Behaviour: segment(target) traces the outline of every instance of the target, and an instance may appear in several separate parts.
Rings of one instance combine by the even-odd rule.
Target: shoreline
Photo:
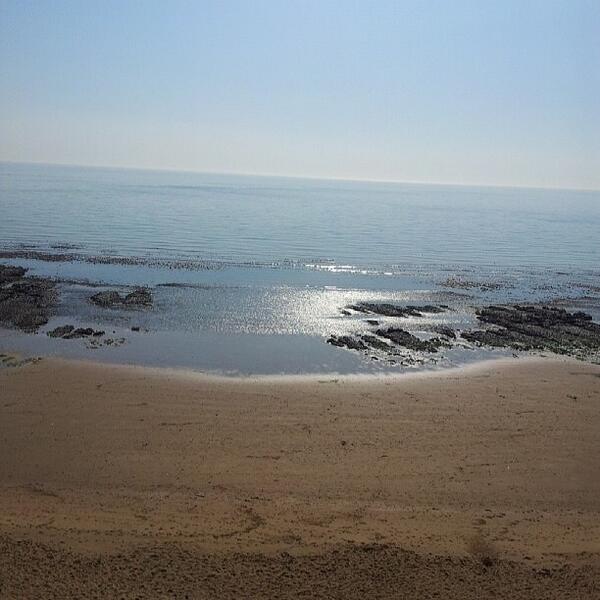
[[[393,383],[401,383],[405,381],[452,376],[471,375],[494,368],[506,368],[526,364],[533,366],[551,363],[579,365],[596,365],[573,357],[550,354],[521,353],[510,356],[498,356],[478,359],[458,365],[427,366],[421,365],[400,371],[359,372],[353,373],[338,372],[253,374],[238,373],[228,374],[186,367],[150,366],[142,364],[98,361],[91,358],[67,358],[59,356],[33,356],[25,358],[26,364],[42,361],[61,367],[96,367],[102,369],[133,371],[140,371],[160,377],[174,377],[181,380],[238,384],[285,383],[296,383],[345,382],[351,382],[364,384]],[[18,360],[20,353],[4,350],[4,357],[14,357]],[[13,368],[0,366],[0,373],[3,368]]]
[[[253,589],[256,597],[317,595],[328,589],[332,597],[390,596],[402,592],[413,598],[435,590],[454,598],[481,598],[481,589],[493,589],[501,597],[528,598],[532,596],[592,598],[600,572],[600,460],[600,366],[569,359],[534,358],[490,362],[457,370],[364,379],[262,379],[216,378],[186,371],[47,359],[21,367],[0,370],[0,598],[49,597],[102,597],[108,587],[117,595],[148,597],[232,598]],[[353,589],[342,587],[361,573]]]
[[[522,304],[509,298],[514,288],[499,281],[485,282],[453,277],[427,290],[355,290],[333,287],[302,289],[275,285],[219,288],[205,282],[199,287],[161,284],[138,277],[111,286],[60,284],[47,273],[37,273],[22,265],[0,265],[0,345],[27,356],[59,356],[69,360],[90,358],[109,365],[114,363],[198,370],[216,376],[257,377],[337,377],[399,375],[416,371],[431,372],[518,353],[555,353],[600,362],[600,328],[596,306],[557,306],[544,302]],[[478,289],[482,297],[455,295],[454,289]],[[537,294],[529,289],[532,303]]]

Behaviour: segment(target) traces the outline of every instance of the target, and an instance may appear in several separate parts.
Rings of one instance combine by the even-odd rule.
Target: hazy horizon
[[[600,190],[600,14],[600,4],[581,0],[541,2],[376,3],[315,2],[278,4],[261,2],[148,3],[143,4],[109,2],[97,7],[70,2],[4,3],[0,9],[0,161],[98,167],[408,183]]]
[[[211,171],[196,169],[183,169],[163,167],[146,167],[122,165],[94,164],[81,164],[62,162],[36,161],[22,161],[0,160],[0,164],[18,165],[23,166],[57,167],[79,169],[90,169],[124,171],[133,171],[195,175],[204,176],[220,176],[293,179],[313,181],[385,184],[462,187],[485,188],[506,188],[557,191],[590,192],[599,192],[600,188],[592,188],[557,186],[525,185],[486,183],[466,183],[447,181],[430,181],[408,180],[378,179],[343,177],[334,177],[303,175],[296,175],[281,173],[262,173],[219,171]]]

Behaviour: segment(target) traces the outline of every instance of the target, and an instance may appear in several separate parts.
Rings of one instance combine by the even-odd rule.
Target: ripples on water
[[[333,264],[340,268],[370,267],[377,269],[404,264],[440,266],[450,264],[513,267],[522,266],[596,268],[600,254],[600,196],[598,192],[369,183],[159,172],[0,164],[0,238],[5,245],[26,244],[79,248],[86,253],[224,260],[236,262]]]

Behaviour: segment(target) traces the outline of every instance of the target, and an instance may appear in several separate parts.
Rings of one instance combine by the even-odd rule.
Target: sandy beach
[[[191,373],[50,359],[0,370],[0,598],[433,598],[599,598],[600,574],[600,367],[572,360],[528,358],[430,374],[380,378],[217,379]]]

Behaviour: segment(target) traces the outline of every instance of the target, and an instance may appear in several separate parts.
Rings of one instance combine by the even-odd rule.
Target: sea
[[[6,163],[0,163],[0,263],[27,266],[29,274],[56,279],[61,296],[50,322],[34,335],[0,328],[0,352],[181,368],[225,375],[318,375],[404,372],[416,369],[440,369],[511,353],[480,348],[460,340],[460,331],[477,325],[476,309],[491,303],[545,303],[585,311],[600,320],[600,195],[598,191],[370,182]],[[402,319],[402,328],[426,340],[440,324],[458,332],[456,345],[429,357],[392,357],[335,347],[327,339],[372,329],[365,315],[346,308],[361,302],[387,302],[404,306],[431,304],[444,307],[444,312]],[[125,293],[140,286],[151,289],[154,304],[148,309],[103,308],[90,303],[90,295],[111,288]],[[108,344],[50,338],[46,332],[61,324],[101,327],[114,342]],[[385,325],[391,318],[378,317]]]

